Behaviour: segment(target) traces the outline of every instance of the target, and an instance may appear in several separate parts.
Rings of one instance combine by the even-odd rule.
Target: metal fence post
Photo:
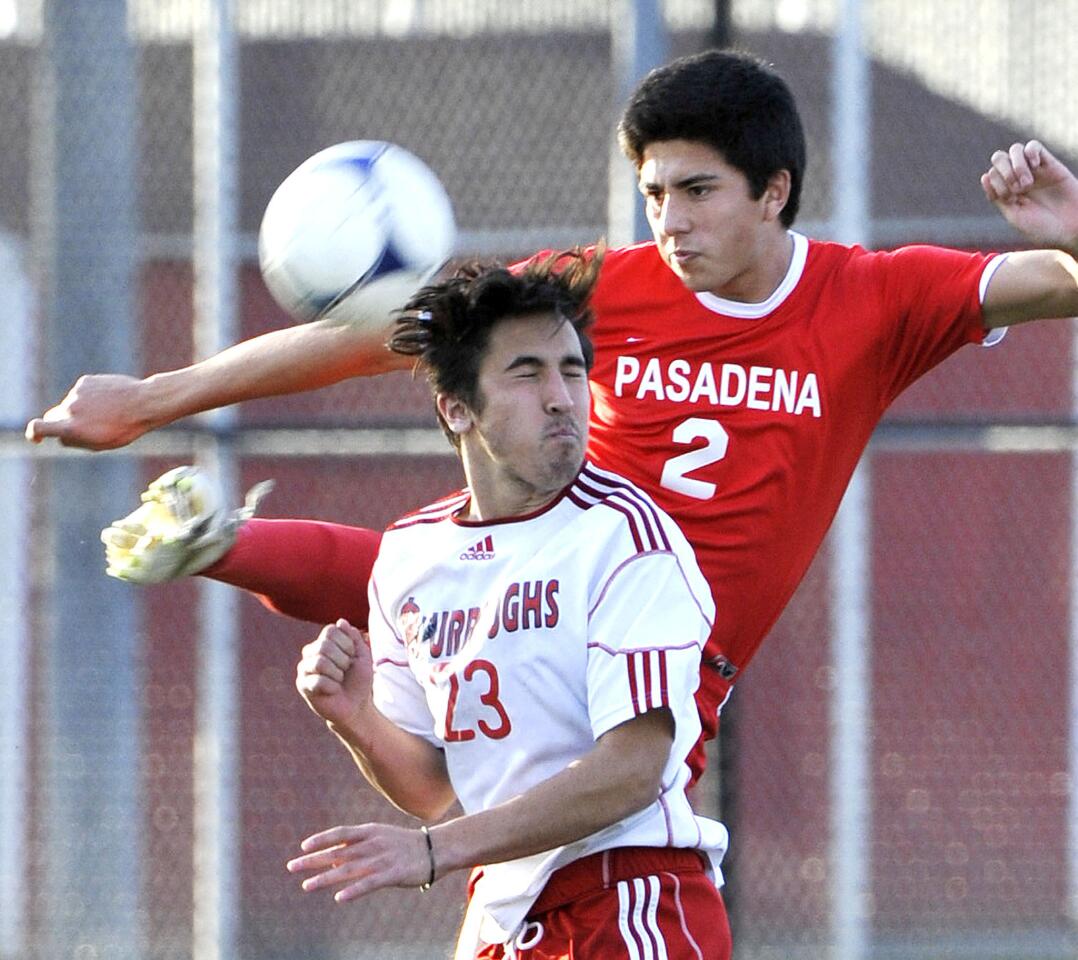
[[[615,99],[615,122],[637,83],[652,69],[662,64],[667,58],[667,31],[661,3],[657,0],[617,0],[611,6],[611,66]],[[635,171],[621,153],[612,130],[609,176],[607,240],[614,246],[626,244],[647,238],[650,234],[640,197],[637,191]]]
[[[831,705],[831,890],[831,938],[833,960],[864,960],[871,939],[865,906],[871,883],[869,857],[871,812],[870,739],[871,651],[871,474],[867,454],[853,477],[836,518],[832,541],[832,661],[835,683]],[[869,232],[870,165],[869,161],[871,82],[862,36],[861,0],[843,0],[835,35],[832,77],[832,134],[835,188],[833,237],[844,243],[866,244]]]
[[[27,848],[28,776],[31,745],[27,689],[30,679],[29,569],[32,468],[24,454],[0,457],[0,518],[0,582],[5,586],[0,598],[0,631],[4,636],[0,649],[0,959],[20,957],[29,943],[28,912],[30,901],[25,880],[29,861]],[[33,349],[33,298],[21,252],[14,239],[0,232],[0,325],[5,351],[0,357],[0,422],[21,422],[30,407],[29,367],[23,360]]]
[[[137,493],[130,459],[97,457],[60,462],[48,470],[46,512],[56,546],[47,569],[38,571],[45,608],[36,690],[44,758],[41,768],[41,928],[34,937],[41,956],[70,957],[86,951],[117,958],[137,957],[140,949],[140,830],[139,778],[141,693],[135,597],[130,588],[104,578],[99,529],[129,510]],[[44,5],[44,35],[34,114],[33,244],[43,307],[40,352],[47,370],[42,385],[50,398],[60,397],[78,375],[89,370],[130,370],[134,366],[135,234],[135,73],[125,0],[97,0],[92,4],[50,0]]]
[[[200,583],[200,624],[194,776],[195,815],[193,953],[196,960],[234,960],[238,955],[240,908],[239,851],[239,726],[237,686],[239,631],[238,600],[234,590],[217,582]],[[202,0],[193,40],[194,288],[194,345],[198,358],[209,356],[236,340],[238,330],[235,240],[236,208],[236,99],[235,40],[231,0]],[[228,437],[210,438],[198,456],[208,470],[217,475],[227,499],[236,502],[236,463]],[[227,430],[234,422],[233,410],[218,410],[203,418],[218,431]]]

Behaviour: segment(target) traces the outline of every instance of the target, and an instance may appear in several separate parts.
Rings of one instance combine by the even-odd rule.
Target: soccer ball
[[[266,284],[275,301],[297,320],[307,321],[329,314],[346,320],[387,313],[400,307],[450,256],[456,239],[451,203],[440,181],[422,161],[399,146],[379,141],[350,141],[329,147],[308,158],[281,183],[266,206],[259,233],[259,265]]]

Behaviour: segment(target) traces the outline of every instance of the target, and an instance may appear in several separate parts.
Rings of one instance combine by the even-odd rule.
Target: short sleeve
[[[875,255],[875,264],[883,273],[883,308],[890,321],[881,356],[885,406],[922,375],[967,343],[982,343],[986,335],[981,304],[983,276],[995,259],[984,255],[924,245],[914,245]]]
[[[711,626],[700,602],[693,593],[676,555],[669,553],[640,554],[618,567],[601,586],[589,615],[587,683],[589,717],[595,738],[624,722],[658,707],[670,707],[677,725],[698,721],[693,697],[699,682],[701,651]]]
[[[376,584],[372,577],[369,593],[370,606],[369,636],[374,669],[373,684],[373,701],[377,709],[389,720],[406,732],[419,736],[440,747],[443,742],[435,735],[433,717],[421,686],[410,667],[404,642],[393,630],[378,601]]]

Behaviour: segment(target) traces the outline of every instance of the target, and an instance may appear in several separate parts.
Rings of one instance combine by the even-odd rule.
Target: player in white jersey
[[[688,755],[701,731],[694,700],[702,650],[715,616],[711,594],[688,543],[673,521],[631,482],[585,462],[591,348],[583,332],[599,260],[570,256],[537,264],[517,274],[501,268],[471,268],[428,290],[399,324],[390,347],[420,360],[429,373],[440,421],[462,456],[468,488],[397,521],[385,534],[370,586],[369,650],[360,632],[341,620],[304,649],[296,686],[345,744],[370,782],[399,807],[431,823],[459,801],[464,815],[418,831],[378,824],[334,828],[307,839],[289,869],[310,873],[304,889],[335,887],[341,901],[387,886],[427,886],[448,872],[476,867],[458,957],[723,958],[730,954],[729,928],[718,889],[727,836],[722,824],[694,815],[687,799]]]

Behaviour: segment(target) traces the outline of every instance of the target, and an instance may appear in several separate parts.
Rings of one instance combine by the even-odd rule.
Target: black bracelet
[[[419,888],[421,892],[425,892],[430,889],[436,878],[436,866],[433,849],[432,839],[427,825],[422,825],[419,830],[425,838],[430,867],[429,877],[426,882],[422,883]]]

